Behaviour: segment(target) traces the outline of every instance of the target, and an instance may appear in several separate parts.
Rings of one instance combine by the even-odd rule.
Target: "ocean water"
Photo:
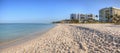
[[[51,24],[37,24],[33,23],[35,24],[31,23],[27,24],[29,23],[24,24],[26,23],[22,24],[24,23],[3,23],[5,24],[0,24],[0,43],[1,43],[14,40],[15,39],[17,39],[28,36],[32,36],[30,34],[40,31],[38,32],[41,32],[45,30],[47,30],[53,27],[55,25]]]

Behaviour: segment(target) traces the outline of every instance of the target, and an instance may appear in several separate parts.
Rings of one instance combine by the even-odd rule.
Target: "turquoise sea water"
[[[3,24],[0,24],[0,43],[10,41],[16,39],[22,38],[23,37],[28,36],[33,33],[36,32],[40,31],[38,32],[42,31],[41,32],[48,29],[52,28],[54,25],[52,24],[32,24],[28,23],[30,24],[26,23],[27,24],[23,23],[25,24],[21,23],[7,23]]]

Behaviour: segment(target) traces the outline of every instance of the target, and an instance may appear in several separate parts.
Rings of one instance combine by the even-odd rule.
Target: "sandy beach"
[[[43,34],[39,37],[37,37],[33,39],[17,45],[13,46],[3,49],[0,50],[0,53],[120,53],[120,25],[108,24],[57,24],[56,26],[47,32]]]

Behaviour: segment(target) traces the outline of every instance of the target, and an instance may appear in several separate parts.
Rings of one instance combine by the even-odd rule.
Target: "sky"
[[[0,23],[49,23],[53,21],[63,20],[64,19],[68,19],[70,18],[70,14],[73,13],[91,14],[99,15],[99,10],[106,7],[111,7],[111,6],[120,8],[120,0],[0,0]]]

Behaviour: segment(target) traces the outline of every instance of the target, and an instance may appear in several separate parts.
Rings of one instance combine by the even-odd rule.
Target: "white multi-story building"
[[[92,14],[71,14],[70,17],[71,20],[79,20],[79,22],[89,19],[89,18],[96,19],[96,16]]]

